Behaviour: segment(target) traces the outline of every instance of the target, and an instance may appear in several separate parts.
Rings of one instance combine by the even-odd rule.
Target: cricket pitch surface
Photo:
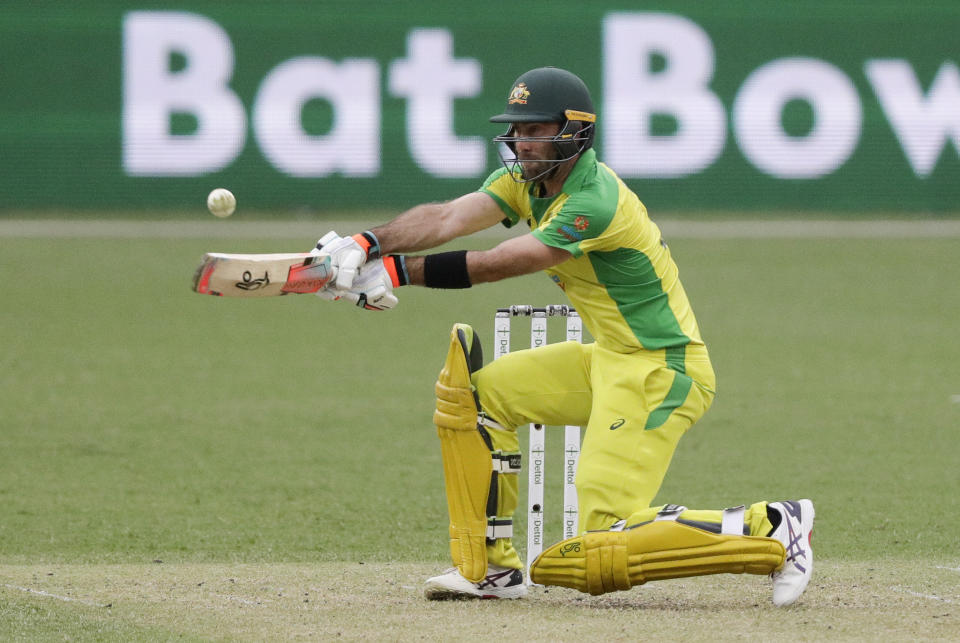
[[[763,577],[724,575],[653,583],[624,592],[595,597],[562,588],[533,588],[528,598],[516,601],[478,601],[430,602],[421,597],[421,583],[439,567],[422,563],[216,564],[19,565],[0,565],[0,638],[10,640],[55,637],[108,640],[204,639],[255,640],[379,639],[472,640],[487,635],[518,640],[607,640],[646,639],[727,640],[748,638],[770,640],[954,640],[960,631],[960,568],[930,561],[818,562],[814,577],[805,595],[791,608],[777,609],[770,602],[770,582]]]

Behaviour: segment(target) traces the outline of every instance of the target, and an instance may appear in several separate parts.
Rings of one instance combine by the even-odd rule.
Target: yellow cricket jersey
[[[495,199],[505,216],[504,225],[509,227],[521,220],[528,222],[534,236],[547,245],[565,249],[573,255],[570,259],[545,271],[565,292],[599,346],[618,352],[651,351],[663,350],[668,364],[683,373],[684,354],[705,352],[698,326],[669,249],[639,199],[608,166],[597,161],[595,150],[590,149],[583,154],[564,183],[561,193],[550,198],[537,198],[530,193],[536,183],[516,183],[505,168],[498,169],[487,178],[480,190]]]

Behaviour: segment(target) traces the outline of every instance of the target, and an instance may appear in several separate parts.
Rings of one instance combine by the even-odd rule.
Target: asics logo
[[[609,428],[612,431],[618,429],[624,425],[625,424],[625,420],[624,418],[620,418],[611,424]]]
[[[791,525],[788,525],[789,535],[786,550],[787,560],[793,561],[794,565],[802,572],[806,572],[805,568],[798,559],[806,559],[806,552],[803,546],[802,539],[802,533],[795,532]]]
[[[801,527],[801,507],[799,503],[792,501],[786,501],[781,504],[789,516],[783,516],[783,520],[787,521],[788,535],[786,546],[786,558],[794,563],[797,568],[802,572],[806,572],[805,567],[800,563],[798,559],[802,559],[806,562],[808,555],[803,542],[802,528],[794,530],[794,520],[796,521],[797,527]]]
[[[799,503],[795,501],[784,501],[780,504],[782,504],[788,513],[797,520],[801,520],[801,508]]]
[[[502,587],[509,586],[512,579],[512,576],[516,570],[512,569],[508,569],[502,572],[487,575],[484,580],[476,584],[476,587],[480,589],[491,587]],[[500,585],[499,583],[505,580],[506,584]]]

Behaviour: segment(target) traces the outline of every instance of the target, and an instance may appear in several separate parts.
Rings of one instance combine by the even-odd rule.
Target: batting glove
[[[405,263],[403,257],[391,255],[383,259],[379,259],[366,263],[359,271],[352,288],[344,292],[337,289],[341,297],[367,310],[388,310],[394,308],[399,302],[393,292],[393,288],[408,284]]]
[[[331,265],[336,275],[336,288],[343,290],[349,290],[353,287],[359,268],[369,260],[379,258],[380,249],[379,242],[374,234],[368,231],[348,237],[341,237],[334,231],[330,231],[318,241],[314,254],[331,255]]]

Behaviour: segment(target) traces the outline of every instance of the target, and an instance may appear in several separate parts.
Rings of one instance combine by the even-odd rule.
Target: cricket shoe
[[[457,568],[450,568],[442,574],[431,578],[426,581],[424,592],[427,599],[432,600],[449,600],[479,598],[484,599],[517,599],[526,596],[527,590],[523,580],[523,574],[521,570],[490,565],[486,577],[478,583],[472,583],[461,575]]]
[[[773,602],[776,606],[787,606],[795,602],[805,590],[811,578],[813,567],[813,554],[811,540],[815,512],[812,501],[808,499],[789,501],[769,503],[767,508],[777,511],[781,517],[780,523],[769,536],[783,543],[785,550],[785,561],[781,569],[770,574],[774,587]]]

